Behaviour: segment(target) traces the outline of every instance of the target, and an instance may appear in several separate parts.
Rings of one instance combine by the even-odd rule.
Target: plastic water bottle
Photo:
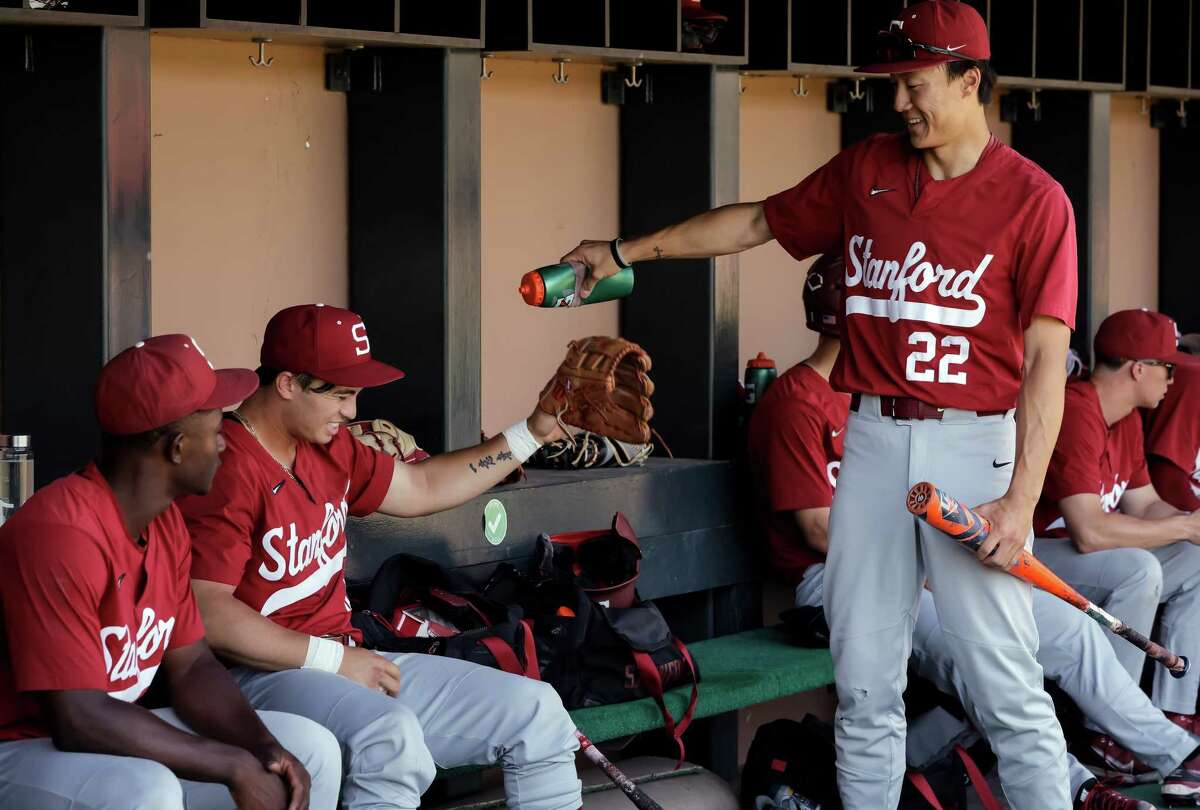
[[[753,406],[759,401],[769,385],[777,378],[776,363],[763,352],[759,352],[756,357],[749,360],[745,371],[744,385],[745,391],[745,402],[747,406]]]
[[[34,486],[34,458],[29,435],[8,435],[0,434],[0,525],[32,495]]]
[[[822,810],[820,804],[794,792],[792,788],[784,786],[776,786],[773,794],[769,796],[758,796],[755,803],[755,810]]]
[[[531,306],[547,308],[568,307],[573,304],[576,281],[576,267],[583,268],[581,264],[568,262],[542,267],[525,273],[521,280],[519,291],[525,302]],[[580,306],[618,299],[630,295],[634,286],[633,268],[626,268],[613,275],[599,281],[589,296],[580,300]]]

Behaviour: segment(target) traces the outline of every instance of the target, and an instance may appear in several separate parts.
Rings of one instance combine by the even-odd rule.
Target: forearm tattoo
[[[497,461],[508,461],[513,459],[515,457],[511,451],[500,451],[497,455]]]
[[[659,246],[655,246],[653,249],[657,260],[660,260],[664,258],[664,252]]]
[[[478,460],[473,464],[469,463],[468,465],[473,473],[477,473],[481,470],[490,468],[496,465],[496,461],[491,454]]]

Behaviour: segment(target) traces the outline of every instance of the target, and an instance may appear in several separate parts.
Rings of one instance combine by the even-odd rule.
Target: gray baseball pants
[[[311,719],[333,732],[342,747],[345,775],[342,797],[344,810],[415,810],[439,767],[501,764],[508,806],[514,810],[578,810],[581,806],[581,784],[575,772],[576,729],[555,691],[547,684],[453,658],[430,655],[382,653],[400,668],[400,692],[395,698],[367,688],[345,677],[315,670],[293,669],[270,673],[240,666],[231,671],[252,706],[294,713]]]
[[[1146,636],[1150,636],[1156,612],[1160,603],[1164,604],[1159,637],[1160,643],[1178,654],[1185,655],[1195,664],[1200,657],[1200,547],[1185,541],[1154,549],[1120,548],[1081,554],[1068,539],[1046,538],[1036,541],[1035,554],[1049,567],[1086,597]],[[1163,667],[1155,666],[1152,695],[1153,703],[1164,711],[1182,714],[1195,714],[1197,706],[1197,692],[1200,687],[1200,666],[1193,665],[1184,677],[1176,679]],[[1135,683],[1140,683],[1145,657],[1142,651],[1113,634],[1107,634],[1116,656]]]
[[[147,759],[99,754],[62,752],[47,738],[0,742],[0,806],[8,810],[199,810],[237,810],[226,786],[180,779],[164,765]],[[278,742],[304,765],[311,777],[310,810],[336,810],[342,770],[340,751],[335,737],[318,724],[299,716],[260,710],[259,716]],[[175,726],[190,731],[171,709],[157,709],[153,713]]]
[[[998,758],[1001,783],[1011,805],[1018,810],[1070,810],[1065,742],[1035,656],[1039,642],[1031,608],[1030,586],[1001,571],[981,564],[947,537],[911,517],[904,506],[909,486],[924,480],[940,483],[966,504],[980,504],[1006,493],[1015,454],[1015,425],[1011,414],[981,417],[973,412],[945,409],[942,420],[896,420],[880,416],[878,397],[862,396],[859,410],[850,414],[843,460],[830,518],[824,605],[829,622],[839,704],[835,718],[839,791],[847,810],[886,810],[897,806],[905,765],[905,720],[902,696],[923,583],[928,577],[948,654],[973,701],[975,713]]]

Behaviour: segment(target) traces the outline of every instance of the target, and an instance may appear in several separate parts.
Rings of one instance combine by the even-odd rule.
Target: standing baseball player
[[[0,530],[0,597],[4,656],[0,658],[0,807],[45,810],[199,810],[219,808],[246,810],[334,810],[341,776],[341,755],[333,735],[309,719],[276,712],[255,713],[209,648],[189,582],[190,540],[174,498],[209,491],[223,447],[220,409],[240,401],[256,387],[250,370],[214,370],[191,338],[179,334],[150,338],[117,355],[102,369],[96,388],[96,411],[104,439],[100,461],[42,487]],[[172,708],[149,711],[136,704],[160,670],[170,686]]]
[[[1035,523],[1039,540],[1035,551],[1042,561],[1081,593],[1148,637],[1160,603],[1164,604],[1160,640],[1163,645],[1195,660],[1200,650],[1200,513],[1186,513],[1161,500],[1150,480],[1144,451],[1142,423],[1137,408],[1154,408],[1164,399],[1180,360],[1173,321],[1163,314],[1142,310],[1126,310],[1112,314],[1100,325],[1094,340],[1095,366],[1089,380],[1069,382],[1065,395],[1072,417],[1058,438]],[[1200,674],[1194,667],[1180,679],[1157,667],[1152,698],[1172,718],[1196,734],[1195,714]],[[1145,653],[1120,640],[1112,641],[1118,657],[1136,682],[1141,677]]]
[[[1151,482],[1162,499],[1177,509],[1189,512],[1200,510],[1200,358],[1179,356],[1171,386],[1161,404],[1156,408],[1145,412],[1145,446]]]
[[[839,700],[835,723],[840,791],[847,808],[895,808],[903,776],[905,728],[902,695],[920,587],[928,577],[949,647],[999,759],[1002,787],[1016,808],[1069,809],[1065,745],[1034,654],[1037,644],[1027,585],[1003,573],[1029,541],[1032,516],[1061,420],[1066,351],[1075,311],[1077,274],[1074,215],[1061,185],[989,134],[985,112],[994,81],[985,23],[967,3],[925,0],[910,4],[881,36],[880,61],[862,71],[891,74],[906,133],[873,137],[842,152],[795,187],[760,202],[727,206],[625,243],[585,242],[564,257],[588,266],[583,292],[627,262],[739,252],[774,238],[797,260],[819,253],[841,252],[847,265],[843,348],[830,376],[834,388],[853,395],[837,495],[831,513],[825,596]],[[995,526],[978,562],[906,513],[903,496],[910,484],[945,480]]]
[[[827,382],[840,347],[842,258],[822,256],[809,270],[803,292],[807,326],[821,335],[815,353],[780,376],[757,405],[748,429],[747,456],[754,479],[759,520],[765,531],[771,572],[795,589],[796,606],[819,607],[822,603],[829,514],[835,491],[850,403],[848,395],[835,392]],[[1052,595],[1033,590],[1033,614],[1041,642],[1037,657],[1047,677],[1065,691],[1105,736],[1090,740],[1082,755],[1098,776],[1127,783],[1165,777],[1165,793],[1192,798],[1200,792],[1200,756],[1195,739],[1156,709],[1118,661],[1101,628],[1076,609]],[[973,711],[973,705],[953,661],[930,591],[921,592],[910,659],[920,675]],[[1098,780],[1076,758],[1069,757],[1071,791],[1077,810],[1142,810],[1150,805],[1127,798]],[[944,750],[944,727],[930,735],[910,728],[907,750],[910,764],[920,764],[920,751]],[[1154,767],[1137,763],[1126,747]],[[955,734],[968,730],[956,722]]]
[[[366,328],[358,314],[319,304],[286,308],[272,318],[264,331],[258,389],[225,422],[227,447],[211,493],[180,502],[194,539],[193,585],[215,649],[239,665],[232,672],[252,706],[302,714],[330,728],[343,747],[346,776],[341,797],[345,809],[417,808],[438,767],[501,763],[509,806],[515,810],[578,810],[582,791],[574,769],[575,727],[550,685],[460,660],[430,655],[380,654],[354,645],[362,639],[351,623],[344,578],[346,516],[380,512],[401,517],[429,514],[461,504],[499,482],[543,443],[563,435],[554,416],[538,411],[482,445],[431,458],[419,464],[396,464],[390,455],[363,446],[344,428],[355,416],[358,391],[399,379],[404,373],[372,358]]]

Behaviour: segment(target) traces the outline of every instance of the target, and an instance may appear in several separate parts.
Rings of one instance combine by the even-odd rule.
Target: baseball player
[[[1166,396],[1158,407],[1144,412],[1145,430],[1145,448],[1151,482],[1162,499],[1177,509],[1190,512],[1200,509],[1200,359],[1193,356],[1189,359],[1181,356]]]
[[[814,354],[779,377],[757,405],[748,429],[747,456],[755,482],[758,517],[766,532],[771,571],[794,588],[797,606],[821,606],[822,600],[829,508],[833,501],[849,409],[849,396],[835,392],[827,381],[839,349],[842,263],[840,257],[822,257],[810,268],[803,291],[807,325],[821,335]],[[1093,767],[1102,777],[1128,782],[1165,777],[1170,791],[1190,798],[1198,791],[1194,781],[1200,776],[1200,756],[1196,740],[1156,709],[1119,664],[1100,627],[1074,608],[1048,593],[1033,591],[1033,612],[1041,642],[1037,657],[1047,678],[1057,683],[1103,731],[1154,764],[1154,769],[1135,765],[1135,759],[1107,737],[1088,744],[1098,748]],[[942,633],[931,592],[921,592],[911,659],[918,673],[946,693],[960,698],[970,712],[972,706]],[[1069,757],[1071,792],[1077,809],[1143,810],[1149,805],[1127,798],[1097,780],[1077,759]],[[911,765],[915,751],[940,749],[943,738],[918,741],[910,728],[908,751]]]
[[[1155,408],[1166,394],[1179,363],[1174,324],[1166,315],[1144,310],[1125,310],[1110,315],[1100,326],[1094,339],[1095,364],[1090,379],[1067,384],[1066,401],[1072,415],[1058,439],[1035,522],[1039,540],[1035,551],[1042,561],[1081,593],[1148,636],[1159,604],[1165,604],[1161,624],[1161,644],[1193,659],[1200,651],[1200,513],[1186,513],[1161,500],[1150,480],[1144,451],[1142,424],[1137,408]],[[1156,670],[1152,699],[1173,719],[1196,733],[1195,713],[1200,673],[1194,669],[1179,680]],[[1127,643],[1113,640],[1117,656],[1135,681],[1141,677],[1145,654]]]
[[[299,713],[328,727],[342,744],[346,774],[341,798],[345,808],[417,808],[438,767],[502,763],[509,807],[515,810],[578,810],[582,789],[574,769],[575,727],[550,685],[459,660],[429,655],[380,654],[354,645],[362,639],[351,623],[344,578],[346,516],[379,512],[399,516],[427,515],[463,503],[499,482],[543,443],[563,435],[554,416],[539,411],[481,445],[406,465],[353,439],[344,425],[355,418],[358,391],[399,379],[404,373],[373,358],[362,318],[344,309],[317,304],[286,308],[272,317],[264,331],[258,389],[225,421],[227,448],[210,494],[180,502],[194,540],[193,585],[215,649],[239,665],[231,671],[253,707]]]
[[[1001,782],[1014,807],[1069,809],[1065,745],[1034,654],[1037,644],[1028,586],[1003,573],[1029,540],[1032,515],[1061,420],[1066,351],[1075,312],[1077,269],[1073,211],[1060,185],[990,134],[984,110],[994,87],[986,25],[968,3],[924,0],[909,5],[881,37],[880,62],[861,70],[891,74],[905,133],[873,137],[848,148],[793,188],[760,202],[726,206],[629,242],[583,242],[563,259],[580,261],[590,270],[582,292],[629,261],[717,255],[745,250],[774,238],[797,260],[819,253],[841,253],[847,266],[843,347],[830,375],[833,388],[853,395],[838,489],[830,517],[824,601],[830,625],[839,704],[835,721],[839,787],[846,807],[895,808],[903,776],[905,724],[901,697],[920,587],[928,577],[954,660],[978,708],[983,728],[999,758]],[[994,529],[977,562],[905,512],[903,492],[920,480],[945,481],[993,522]]]
[[[341,755],[334,737],[314,721],[280,712],[254,712],[209,648],[189,582],[190,540],[173,498],[209,491],[223,447],[220,409],[242,400],[256,385],[249,370],[213,370],[192,338],[180,334],[149,338],[117,355],[100,371],[95,405],[104,440],[99,461],[41,488],[0,530],[0,650],[0,807],[46,810],[172,810],[237,807],[241,810],[334,810],[341,776]],[[170,686],[171,708],[149,711],[136,703],[160,671]]]

